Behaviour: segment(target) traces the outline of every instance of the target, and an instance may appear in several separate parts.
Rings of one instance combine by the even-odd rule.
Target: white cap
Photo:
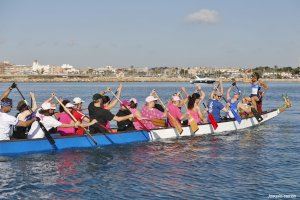
[[[136,98],[132,98],[128,101],[132,101],[136,104],[137,103],[137,99]]]
[[[173,96],[172,97],[172,101],[180,101],[180,100],[179,96],[175,95]]]
[[[79,97],[75,97],[73,100],[74,105],[75,104],[79,104],[84,102],[86,101],[84,101],[80,98]]]
[[[51,109],[51,104],[48,102],[46,102],[42,104],[41,107],[43,110],[47,110]]]
[[[51,103],[50,109],[56,110],[54,109],[56,109],[56,105],[53,103]]]
[[[73,108],[75,106],[71,103],[68,103],[64,106],[67,108]]]
[[[147,103],[157,100],[158,100],[158,99],[152,96],[148,96],[145,100]]]

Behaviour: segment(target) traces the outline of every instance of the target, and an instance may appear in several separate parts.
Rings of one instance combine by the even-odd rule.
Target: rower
[[[257,105],[259,102],[260,100],[260,104],[262,104],[262,96],[264,96],[265,91],[269,88],[267,84],[260,79],[260,75],[256,72],[254,72],[251,76],[251,81],[250,79],[251,87],[251,93],[250,97],[252,101],[252,105],[255,110],[258,110],[258,106]],[[262,111],[260,107],[260,109],[260,114]],[[259,94],[259,92],[260,91],[263,93]],[[264,89],[264,92],[262,92],[262,89]],[[261,105],[259,106],[261,107]]]
[[[226,98],[227,102],[231,103],[230,104],[231,109],[235,111],[235,113],[238,113],[238,107],[239,103],[240,91],[237,89],[233,90],[234,94],[232,98],[231,99],[230,93],[235,86],[236,83],[233,83],[232,86],[229,87],[227,91]],[[227,117],[231,119],[234,119],[235,117],[230,109],[227,114]]]
[[[174,118],[179,122],[181,123],[182,120],[188,117],[187,116],[186,114],[182,114],[181,112],[181,108],[180,103],[181,100],[178,95],[176,95],[176,94],[172,96],[171,100],[167,105],[168,110],[170,115]],[[170,120],[169,118],[168,120]]]
[[[156,108],[155,107],[155,103],[158,99],[153,96],[149,96],[145,99],[146,103],[142,108],[142,112],[141,110],[142,117],[148,119],[143,121],[145,121],[144,126],[145,124],[146,128],[150,130],[156,128],[160,128],[153,124],[151,120],[157,119],[161,119],[167,116],[167,112],[162,112]]]
[[[142,120],[142,116],[140,111],[137,109],[138,103],[137,99],[135,98],[131,98],[129,101],[129,109],[136,119],[137,118],[138,120]],[[135,121],[134,119],[133,124],[136,130],[143,130],[143,128],[140,123],[136,120]]]
[[[57,128],[57,132],[61,134],[63,136],[73,135],[75,134],[75,130],[74,123],[75,125],[75,123],[71,117],[64,109],[60,104],[59,111],[60,109],[60,113],[58,113],[55,115],[58,121],[64,124],[67,124],[72,125],[74,126],[69,127],[59,127]],[[70,112],[72,112],[74,105],[68,100],[63,100],[62,103],[69,111]]]
[[[100,95],[102,95],[103,107],[103,108],[107,110],[111,110],[117,105],[118,101],[117,99],[115,99],[111,100],[109,96],[105,95],[103,95],[107,92],[105,90],[104,92],[100,92]],[[116,95],[118,99],[120,99],[121,94],[123,86],[124,85],[120,84],[119,85],[117,89],[117,93]],[[111,129],[110,123],[108,120],[107,123],[105,126],[107,129]]]
[[[102,97],[104,97],[98,93],[97,93],[93,95],[93,101],[89,104],[88,108],[90,117],[91,120],[95,119],[99,122],[90,126],[90,131],[92,134],[99,133],[103,133],[111,131],[107,128],[104,126],[106,125],[108,121],[114,120],[118,122],[123,121],[134,117],[133,116],[132,114],[120,117],[116,116],[110,112],[110,111],[103,108],[103,101]]]
[[[83,123],[81,127],[75,128],[75,131],[76,135],[83,135],[85,133],[85,129],[82,127],[87,127],[92,125],[98,122],[97,121],[97,120],[90,121],[89,117],[82,113],[82,105],[84,101],[80,98],[79,97],[75,97],[73,100],[73,102],[74,106],[71,112],[75,119],[81,123]]]
[[[117,122],[118,129],[116,130],[118,131],[124,131],[135,130],[135,128],[133,124],[132,120],[128,119],[123,121]],[[117,114],[115,115],[118,116],[126,116],[131,114],[132,112],[128,109],[126,109],[130,106],[130,102],[126,100],[123,100],[120,104],[120,108]]]
[[[239,105],[239,113],[242,118],[252,117],[253,115],[251,111],[251,102],[252,102],[250,97],[246,96],[247,97],[242,98],[242,102]]]
[[[197,124],[201,124],[206,122],[205,118],[200,109],[200,104],[201,102],[204,98],[205,94],[204,93],[203,95],[204,91],[201,96],[199,93],[194,93],[188,97],[187,110],[188,114],[194,119]]]
[[[9,136],[11,131],[11,127],[14,126],[18,126],[27,127],[31,125],[35,120],[35,118],[32,119],[27,121],[23,121],[19,120],[15,117],[11,115],[7,114],[8,113],[11,111],[12,107],[12,100],[6,97],[5,97],[1,99],[1,104],[0,102],[1,107],[0,112],[0,140],[10,140],[10,138]],[[12,90],[12,88],[9,89]]]
[[[208,101],[208,112],[212,114],[216,121],[217,122],[221,122],[220,112],[222,111],[227,112],[229,111],[229,107],[230,105],[228,102],[225,107],[220,101],[222,97],[222,93],[220,91],[216,91],[214,92],[213,93],[213,98]]]
[[[50,102],[46,102],[41,105],[41,109],[38,110],[36,115],[39,119],[40,117],[40,121],[48,131],[53,128],[64,128],[77,127],[81,124],[78,122],[70,124],[64,124],[59,121],[53,117],[53,107],[52,107]],[[45,133],[44,132],[40,127],[38,122],[36,120],[32,125],[28,133],[28,139],[32,139],[43,138],[45,137]]]
[[[20,112],[16,115],[17,119],[22,121],[26,121],[32,118],[33,115],[28,106],[24,100],[20,100],[17,106],[17,110]],[[27,133],[30,129],[30,127],[14,126],[13,131],[12,138],[17,139],[26,139],[27,137]],[[34,93],[30,92],[30,96],[32,101],[32,105],[31,109],[34,113],[37,109],[37,105]]]

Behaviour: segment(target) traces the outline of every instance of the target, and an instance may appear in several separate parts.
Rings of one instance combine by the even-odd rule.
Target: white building
[[[32,65],[32,70],[37,73],[40,74],[49,74],[50,72],[50,66],[48,65],[40,65],[37,60],[35,60]]]

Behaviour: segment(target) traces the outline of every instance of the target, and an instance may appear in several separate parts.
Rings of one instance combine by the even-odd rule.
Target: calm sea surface
[[[72,150],[55,153],[26,155],[0,158],[0,199],[35,199],[39,198],[60,199],[170,199],[267,199],[269,195],[284,194],[290,194],[300,196],[300,103],[300,84],[292,83],[271,83],[264,104],[265,109],[277,107],[282,104],[281,94],[288,93],[294,104],[292,108],[275,118],[257,127],[229,134],[225,136],[214,136],[196,137],[169,141],[84,150]],[[19,88],[28,99],[29,90],[35,92],[39,103],[49,97],[52,90],[59,96],[71,99],[75,96],[79,96],[86,101],[84,106],[87,107],[93,94],[109,86],[116,89],[117,83],[20,83]],[[124,83],[122,98],[136,97],[141,103],[154,87],[165,101],[182,86],[187,87],[189,91],[193,92],[193,86],[188,83]],[[14,101],[14,111],[17,102],[20,98],[15,90],[10,96]],[[250,93],[248,85],[239,85],[245,95]],[[203,85],[205,91],[211,91],[211,85]],[[0,84],[1,92],[10,84]]]

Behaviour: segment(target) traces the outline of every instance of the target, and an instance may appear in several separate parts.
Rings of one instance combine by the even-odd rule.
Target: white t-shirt
[[[6,113],[0,112],[0,140],[10,140],[9,135],[9,134],[11,130],[11,126],[14,126],[18,124],[19,120],[17,118]]]
[[[45,136],[45,134],[40,127],[37,121],[36,121],[32,124],[31,128],[28,133],[28,137],[26,138],[31,139],[44,138]],[[55,117],[49,116],[40,116],[41,120],[41,122],[44,126],[47,129],[45,130],[50,130],[51,128],[55,128],[63,124],[54,118]]]

